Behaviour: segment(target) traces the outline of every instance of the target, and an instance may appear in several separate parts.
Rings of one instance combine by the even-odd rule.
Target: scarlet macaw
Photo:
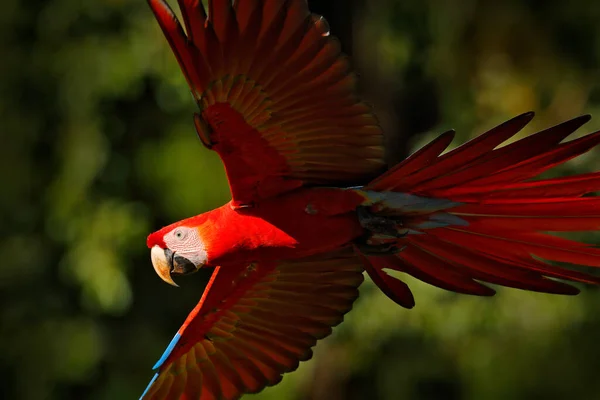
[[[213,268],[212,276],[200,300],[154,368],[156,372],[142,399],[234,399],[280,382],[283,373],[295,370],[300,362],[310,358],[316,341],[327,336],[352,307],[365,271],[388,297],[403,307],[412,308],[415,301],[407,285],[385,273],[384,268],[404,272],[442,289],[489,297],[496,292],[479,281],[534,291],[559,294],[577,294],[577,288],[549,278],[599,284],[599,278],[552,265],[540,259],[592,266],[600,264],[600,249],[541,232],[596,230],[600,224],[600,201],[595,197],[581,197],[600,188],[600,175],[593,173],[553,179],[531,180],[542,172],[590,150],[600,142],[600,132],[564,143],[560,142],[590,119],[585,115],[497,149],[533,119],[533,113],[525,113],[442,155],[454,136],[448,131],[388,171],[383,160],[382,132],[370,108],[356,96],[355,77],[323,18],[310,13],[304,0],[209,0],[207,14],[200,0],[178,0],[186,31],[164,0],[148,1],[174,52],[199,107],[194,121],[202,143],[219,154],[225,165],[233,200],[219,208],[165,227],[147,237],[154,269],[163,280],[173,285],[172,276],[190,274],[201,268]]]

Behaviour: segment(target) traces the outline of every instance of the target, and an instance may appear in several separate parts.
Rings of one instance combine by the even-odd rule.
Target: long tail
[[[600,172],[551,179],[531,180],[541,173],[588,151],[600,143],[600,131],[562,144],[564,139],[589,120],[590,116],[582,116],[501,147],[497,147],[520,131],[533,117],[533,112],[518,116],[442,156],[453,137],[451,132],[444,134],[366,186],[365,195],[370,199],[365,208],[365,225],[373,224],[372,235],[361,249],[370,276],[389,297],[404,307],[414,307],[413,295],[405,284],[385,273],[384,269],[402,271],[430,284],[456,292],[484,296],[494,295],[495,291],[479,282],[486,282],[520,289],[557,294],[578,294],[578,289],[555,279],[596,284],[600,284],[600,278],[552,264],[556,262],[595,267],[600,265],[600,248],[552,235],[544,232],[593,231],[600,227],[600,198],[587,195],[600,189]],[[385,250],[380,253],[366,251],[369,247]],[[396,226],[396,235],[388,231]]]

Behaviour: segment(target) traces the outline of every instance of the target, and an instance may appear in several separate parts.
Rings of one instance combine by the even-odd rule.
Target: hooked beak
[[[171,285],[178,287],[178,285],[172,280],[172,275],[187,275],[198,271],[196,265],[186,258],[178,255],[169,249],[163,249],[158,246],[153,246],[151,250],[151,259],[155,271],[162,280]]]

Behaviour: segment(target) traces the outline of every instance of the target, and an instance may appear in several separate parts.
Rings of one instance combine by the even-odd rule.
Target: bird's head
[[[154,269],[162,280],[174,286],[178,286],[173,280],[172,276],[187,275],[195,272],[203,266],[207,260],[207,254],[203,240],[201,238],[199,227],[194,226],[185,220],[165,227],[149,235],[146,243],[151,250],[151,258]]]

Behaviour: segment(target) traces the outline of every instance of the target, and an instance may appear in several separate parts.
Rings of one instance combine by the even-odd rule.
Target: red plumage
[[[234,399],[280,382],[283,373],[293,371],[300,361],[309,359],[316,341],[328,335],[353,305],[365,271],[389,298],[404,307],[411,308],[416,303],[408,285],[387,274],[386,269],[403,272],[443,289],[487,297],[496,292],[484,282],[522,289],[557,294],[577,294],[578,289],[556,279],[599,285],[599,278],[550,263],[559,262],[589,266],[600,265],[600,249],[546,233],[596,230],[600,224],[600,201],[589,194],[600,188],[598,173],[538,180],[537,175],[586,152],[600,143],[600,132],[566,142],[562,141],[590,119],[585,115],[501,147],[531,121],[533,113],[525,113],[444,154],[454,135],[448,131],[387,172],[383,158],[382,132],[370,108],[355,95],[355,77],[323,18],[310,14],[305,0],[210,0],[207,13],[199,0],[179,0],[185,31],[163,0],[148,0],[174,52],[200,109],[194,122],[203,145],[219,153],[227,172],[233,201],[217,209],[173,224],[148,236],[154,268],[164,280],[172,283],[171,275],[191,273],[200,268],[213,268],[212,278],[199,301],[156,366],[157,373],[142,397],[146,399]]]

